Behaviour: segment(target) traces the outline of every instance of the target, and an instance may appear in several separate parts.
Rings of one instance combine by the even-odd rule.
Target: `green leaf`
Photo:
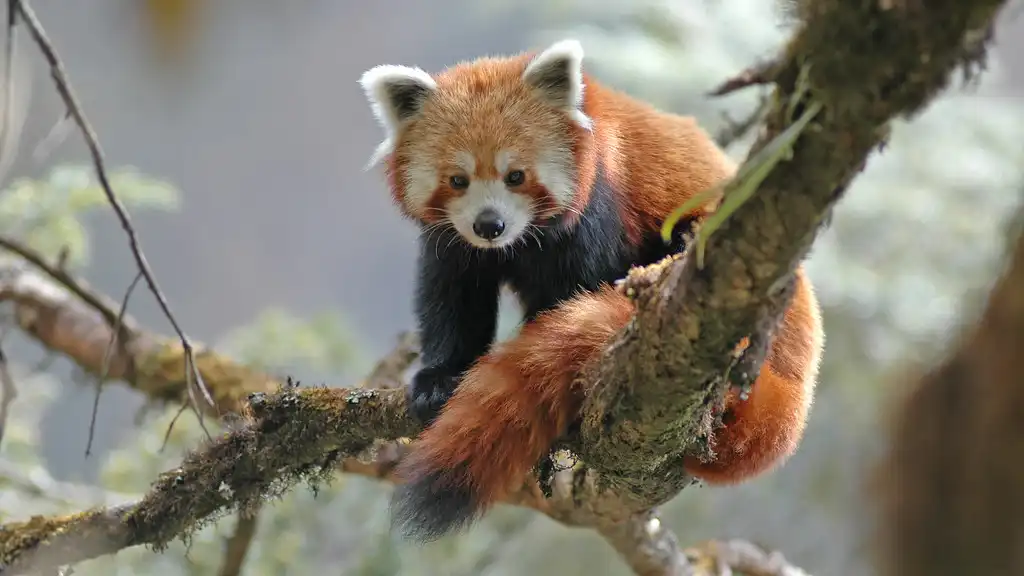
[[[715,194],[723,192],[723,200],[719,208],[704,221],[696,233],[698,268],[703,268],[707,240],[725,221],[734,212],[753,195],[763,181],[779,161],[791,154],[792,145],[821,108],[821,103],[813,102],[803,113],[800,118],[740,166],[736,175],[731,179],[718,184],[701,192],[673,211],[663,225],[661,232],[662,238],[667,244],[671,239],[672,230],[680,218],[705,202]]]
[[[792,145],[815,115],[821,110],[821,103],[813,102],[803,113],[800,118],[744,163],[736,177],[731,180],[726,187],[722,204],[701,226],[697,233],[697,264],[699,268],[703,267],[705,249],[708,238],[744,203],[751,198],[763,181],[779,161],[791,154]]]

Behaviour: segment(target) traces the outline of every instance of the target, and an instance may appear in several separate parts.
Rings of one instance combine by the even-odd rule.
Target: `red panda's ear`
[[[421,68],[393,65],[380,65],[366,71],[359,80],[376,118],[386,133],[386,138],[378,148],[370,162],[371,166],[392,151],[396,134],[403,124],[419,114],[423,105],[437,87],[433,78]]]
[[[592,121],[582,112],[584,87],[582,65],[584,53],[581,43],[574,39],[566,39],[553,44],[531,60],[524,70],[522,78],[525,83],[535,89],[540,98],[553,107],[563,110],[570,114],[576,123],[589,130]]]

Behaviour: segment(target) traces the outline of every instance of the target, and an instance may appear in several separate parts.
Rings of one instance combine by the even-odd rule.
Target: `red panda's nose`
[[[505,224],[497,212],[490,209],[486,209],[480,212],[473,224],[473,231],[480,237],[485,240],[493,240],[501,235],[505,228]]]

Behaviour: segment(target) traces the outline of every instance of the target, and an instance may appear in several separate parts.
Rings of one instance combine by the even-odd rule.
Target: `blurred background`
[[[180,323],[192,337],[260,367],[331,385],[352,384],[412,325],[411,300],[416,231],[393,207],[379,172],[362,170],[382,135],[356,82],[363,70],[381,63],[418,65],[432,72],[459,60],[536,48],[570,34],[582,40],[590,70],[605,81],[666,109],[696,115],[712,133],[749,114],[759,103],[756,88],[719,100],[703,93],[777,48],[788,36],[786,23],[772,3],[749,0],[660,1],[654,0],[453,0],[370,2],[235,0],[38,0],[32,3],[57,49],[116,175],[115,186],[131,210],[146,254]],[[689,488],[663,509],[663,518],[685,545],[709,538],[742,537],[783,552],[790,560],[817,575],[873,573],[864,547],[872,519],[863,476],[879,450],[879,426],[907,368],[932,360],[976,311],[1003,258],[1003,223],[1021,200],[1024,180],[1024,22],[1012,5],[1004,14],[987,72],[969,91],[957,84],[916,119],[897,124],[890,147],[874,157],[837,210],[831,227],[817,242],[808,265],[826,313],[827,349],[812,421],[801,449],[784,468],[738,488]],[[341,476],[315,498],[302,486],[264,509],[243,574],[448,575],[579,574],[624,575],[630,572],[608,546],[590,531],[568,529],[532,512],[503,506],[466,534],[420,548],[392,541],[387,531],[388,484]],[[103,390],[93,455],[83,456],[93,396],[92,382],[61,357],[36,371],[46,351],[14,332],[4,341],[21,391],[0,455],[0,521],[131,499],[202,437],[194,418],[186,414],[174,429],[168,450],[157,453],[174,406],[147,410],[142,396],[116,384]],[[136,273],[123,232],[96,188],[81,135],[60,119],[64,112],[39,53],[23,31],[16,42],[14,117],[17,154],[0,191],[0,230],[51,256],[69,246],[69,267],[118,300]],[[160,555],[140,548],[81,564],[76,574],[216,574],[236,517],[222,519]],[[174,334],[150,296],[139,289],[130,312],[150,330]],[[741,159],[753,140],[749,135],[729,147]],[[72,483],[81,491],[47,490],[53,481]]]

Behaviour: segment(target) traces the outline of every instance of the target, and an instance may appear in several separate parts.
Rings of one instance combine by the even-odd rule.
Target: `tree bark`
[[[919,379],[895,412],[889,451],[874,479],[882,511],[877,543],[882,561],[882,574],[896,576],[1003,575],[1024,573],[1024,427],[1024,233],[1017,238],[1005,272],[992,291],[980,321],[954,346],[946,359]]]

